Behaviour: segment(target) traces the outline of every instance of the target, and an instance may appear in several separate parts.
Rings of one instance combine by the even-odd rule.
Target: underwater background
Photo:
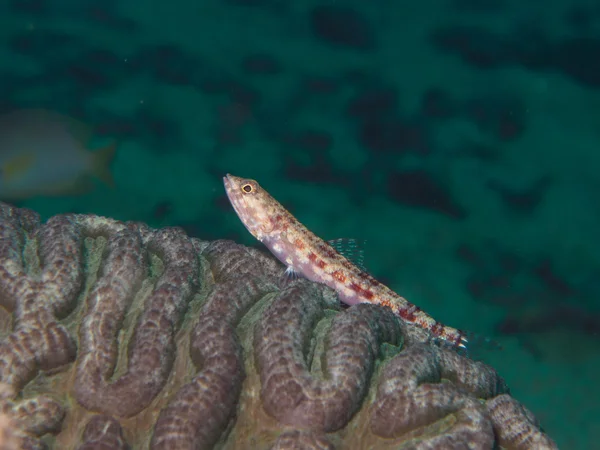
[[[502,349],[479,349],[477,356],[495,367],[508,383],[514,396],[531,410],[561,449],[599,449],[600,415],[600,245],[599,241],[600,195],[600,4],[592,1],[441,0],[397,1],[172,0],[5,0],[0,3],[0,114],[35,108],[69,117],[90,127],[84,146],[91,151],[117,144],[107,168],[113,180],[98,180],[92,172],[84,190],[66,172],[63,189],[51,189],[26,174],[32,161],[51,158],[44,171],[56,171],[72,162],[75,153],[61,152],[52,132],[32,139],[27,122],[11,127],[11,134],[21,133],[27,148],[0,148],[0,178],[22,179],[21,190],[0,200],[39,211],[44,217],[67,212],[92,213],[124,220],[144,221],[154,227],[177,226],[202,239],[226,238],[258,246],[240,223],[225,195],[221,178],[227,173],[255,179],[312,231],[324,239],[353,238],[366,242],[366,266],[374,276],[445,324],[492,338]]]

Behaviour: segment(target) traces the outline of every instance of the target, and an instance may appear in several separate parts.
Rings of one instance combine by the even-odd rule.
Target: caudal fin
[[[465,345],[460,348],[459,347],[453,348],[461,355],[470,357],[472,359],[477,360],[482,359],[484,355],[491,352],[502,351],[503,349],[502,345],[498,342],[489,337],[470,331],[462,331]],[[441,345],[445,345],[447,344],[441,341]]]
[[[91,169],[93,176],[97,178],[109,187],[114,188],[115,186],[114,179],[110,170],[110,165],[115,155],[117,145],[116,142],[92,153],[92,160]]]

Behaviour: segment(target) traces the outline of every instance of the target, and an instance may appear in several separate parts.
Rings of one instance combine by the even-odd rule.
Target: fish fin
[[[366,241],[348,238],[339,238],[337,239],[329,240],[328,244],[334,248],[334,250],[356,265],[361,271],[367,272],[364,262],[364,256],[365,252],[364,249]]]
[[[292,266],[287,266],[285,272],[285,276],[290,278],[290,279],[294,280],[300,277],[301,273],[298,271]]]
[[[62,116],[62,120],[66,125],[68,130],[78,143],[79,142],[82,146],[86,146],[90,142],[93,135],[92,127],[88,125],[77,119],[67,116]]]
[[[502,351],[503,347],[500,343],[488,336],[477,333],[470,331],[463,331],[464,337],[465,342],[469,342],[467,346],[470,350],[472,349],[476,349],[488,351]]]
[[[117,144],[115,142],[99,150],[92,152],[91,173],[98,179],[111,188],[115,187],[114,179],[110,171],[110,165],[115,155]]]
[[[279,282],[280,288],[286,287],[293,283],[300,278],[303,278],[302,274],[291,266],[287,266],[285,271],[281,274]]]
[[[35,153],[26,153],[17,155],[4,163],[1,168],[1,175],[4,182],[10,182],[31,168],[35,161],[36,157]]]
[[[73,181],[61,183],[57,183],[44,190],[43,195],[46,196],[78,196],[86,194],[93,190],[95,186],[92,180],[86,177],[81,177]]]
[[[461,331],[463,338],[460,345],[456,346],[437,338],[435,340],[438,345],[454,350],[462,356],[466,356],[474,360],[481,360],[487,354],[503,350],[502,345],[488,336],[483,335],[470,331]]]

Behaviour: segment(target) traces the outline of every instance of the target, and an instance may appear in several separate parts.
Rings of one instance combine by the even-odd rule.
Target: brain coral
[[[0,204],[0,448],[12,449],[257,449],[506,449],[556,448],[528,411],[509,395],[505,383],[492,368],[428,343],[422,331],[399,322],[388,310],[365,303],[340,311],[334,292],[305,280],[286,280],[279,262],[259,251],[227,241],[207,242],[188,237],[176,228],[155,230],[139,223],[126,223],[90,215],[60,215],[42,224],[34,212]]]

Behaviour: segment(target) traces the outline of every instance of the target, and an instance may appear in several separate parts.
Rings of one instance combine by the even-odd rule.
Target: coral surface
[[[4,448],[107,449],[409,449],[506,449],[555,448],[554,444],[540,429],[532,414],[510,396],[505,383],[491,367],[430,343],[422,330],[403,324],[385,308],[363,303],[340,311],[334,291],[305,280],[287,280],[279,263],[260,251],[227,241],[204,242],[173,228],[154,230],[141,223],[126,223],[91,215],[60,215],[42,224],[35,212],[0,204],[0,446]]]

